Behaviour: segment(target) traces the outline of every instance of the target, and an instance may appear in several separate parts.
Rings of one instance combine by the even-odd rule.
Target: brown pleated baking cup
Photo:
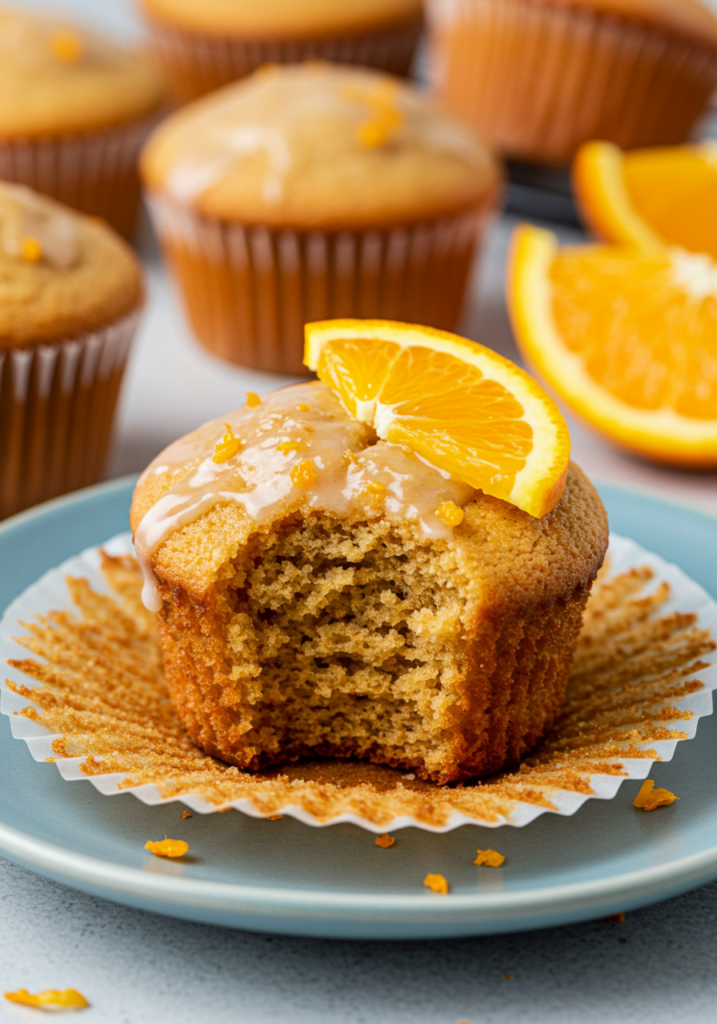
[[[429,67],[433,85],[445,106],[473,123],[494,146],[511,157],[540,162],[561,163],[569,161],[580,144],[592,138],[608,139],[625,148],[684,142],[698,118],[705,112],[717,83],[717,53],[714,46],[684,39],[659,27],[584,8],[526,0],[429,0]]]
[[[374,67],[399,75],[408,75],[422,28],[422,20],[418,19],[361,33],[301,39],[276,39],[220,37],[186,30],[149,18],[148,23],[154,50],[176,102],[187,102],[243,77],[268,63],[282,64],[302,62],[313,58],[338,63]]]
[[[96,482],[101,478],[109,448],[116,405],[128,350],[140,316],[138,310],[116,322],[90,334],[56,343],[0,352],[0,517],[5,517],[37,503]]]
[[[103,129],[85,132],[34,138],[0,139],[0,179],[23,184],[87,214],[100,217],[126,238],[131,239],[135,230],[139,211],[141,194],[138,172],[138,158],[142,145],[158,119],[154,116]]]
[[[214,354],[232,362],[267,371],[295,374],[308,373],[303,363],[304,326],[308,321],[344,317],[380,318],[410,321],[450,330],[457,326],[475,250],[492,209],[487,205],[453,216],[405,227],[339,232],[299,231],[250,226],[205,218],[158,197],[149,199],[150,211],[166,255],[181,291],[192,327],[199,341]]]

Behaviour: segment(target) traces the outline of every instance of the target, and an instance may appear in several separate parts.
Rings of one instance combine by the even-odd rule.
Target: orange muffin
[[[251,3],[247,0],[207,0],[200,4],[192,0],[141,0],[141,6],[151,33],[155,50],[178,102],[189,101],[247,75],[266,63],[294,63],[311,58],[374,67],[397,74],[408,74],[422,26],[421,0],[264,0],[260,3]]]
[[[234,362],[276,372],[306,373],[302,360],[304,322],[346,316],[401,319],[453,330],[456,326],[474,253],[499,192],[500,169],[473,130],[439,110],[411,86],[379,72],[312,63],[297,66],[268,68],[189,106],[162,123],[149,140],[142,157],[142,173],[158,234],[179,285],[197,338],[212,352]]]
[[[588,593],[607,549],[607,519],[598,495],[580,470],[571,465],[562,498],[541,520],[457,481],[403,446],[378,440],[373,428],[350,417],[335,394],[323,382],[287,387],[204,427],[166,449],[146,470],[135,489],[131,518],[137,552],[146,574],[145,602],[157,615],[170,697],[184,727],[202,749],[242,768],[257,769],[315,756],[360,758],[405,769],[424,779],[445,783],[490,773],[519,760],[551,726],[560,707]],[[449,501],[464,512],[450,527],[438,511]]]
[[[624,148],[677,143],[686,140],[699,117],[705,113],[717,82],[717,18],[697,0],[529,0],[428,0],[431,75],[435,89],[447,108],[471,121],[500,152],[520,160],[557,164],[568,162],[582,143],[592,138],[610,140]]]
[[[21,186],[0,181],[0,449],[0,516],[6,516],[48,498],[98,481],[103,472],[124,365],[143,299],[142,275],[138,263],[124,242],[108,227]]]
[[[0,178],[28,185],[86,213],[102,217],[127,238],[133,233],[139,207],[140,192],[137,165],[138,152],[164,101],[164,89],[157,71],[146,55],[129,50],[55,15],[26,13],[18,10],[0,10]]]

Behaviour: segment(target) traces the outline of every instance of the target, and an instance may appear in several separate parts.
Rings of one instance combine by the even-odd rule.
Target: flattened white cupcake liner
[[[53,344],[43,344],[0,352],[0,518],[60,494],[97,482],[101,477],[108,451],[117,400],[129,348],[141,313],[136,311],[97,331]]]
[[[251,226],[205,218],[156,194],[148,199],[152,219],[181,292],[193,329],[200,342],[217,356],[236,363],[271,372],[307,374],[303,361],[305,322],[342,317],[395,319],[454,330],[459,318],[472,261],[494,207],[494,195],[487,197],[483,205],[450,217],[403,227],[357,231],[322,232]]]
[[[248,75],[267,63],[285,64],[317,59],[338,63],[373,67],[405,77],[409,72],[422,28],[421,19],[358,33],[302,39],[236,38],[197,33],[164,23],[155,18],[145,16],[153,47],[177,102],[185,103]]]
[[[579,6],[529,0],[428,0],[429,40],[429,76],[444,105],[474,124],[497,149],[514,158],[550,163],[568,163],[581,143],[594,138],[609,140],[624,148],[682,143],[707,108],[717,83],[717,51],[706,42],[691,41],[654,25]]]
[[[0,658],[3,664],[26,659],[21,667],[9,667],[1,691],[0,712],[9,717],[13,737],[25,741],[35,761],[53,760],[64,780],[89,780],[102,795],[129,792],[149,806],[176,801],[203,815],[233,808],[255,818],[282,814],[316,827],[348,822],[377,833],[411,827],[442,833],[466,824],[523,827],[547,811],[569,817],[588,799],[612,799],[625,779],[645,779],[655,760],[670,761],[678,742],[693,738],[700,718],[712,713],[712,692],[717,686],[717,667],[708,635],[717,636],[717,602],[678,568],[627,539],[611,537],[609,573],[597,584],[606,598],[591,627],[594,642],[583,648],[583,666],[604,656],[611,630],[622,616],[626,625],[615,648],[626,660],[643,646],[649,647],[642,674],[625,672],[622,662],[613,667],[617,677],[609,690],[594,687],[579,709],[578,730],[589,731],[591,715],[596,735],[575,746],[575,723],[559,722],[532,758],[520,767],[473,786],[443,787],[415,781],[411,774],[380,768],[391,787],[372,789],[360,781],[343,788],[298,765],[287,768],[287,776],[258,779],[201,754],[184,739],[174,743],[177,758],[201,770],[182,784],[153,766],[155,754],[172,757],[170,730],[158,730],[155,750],[134,755],[129,738],[123,754],[132,771],[112,771],[118,752],[92,748],[91,729],[101,717],[106,749],[108,715],[88,696],[82,708],[83,672],[75,658],[51,663],[43,683],[28,672],[28,650],[15,639],[28,634],[27,624],[58,610],[73,611],[67,577],[84,577],[98,594],[111,595],[99,548],[91,548],[47,573],[10,605],[0,624]],[[42,725],[42,701],[12,691],[12,685],[39,691],[58,672],[66,672],[71,682],[66,718],[76,730],[70,743],[84,747],[81,757],[64,750],[65,738]],[[121,746],[133,733],[142,737],[145,716],[134,717],[129,702],[118,701],[116,732]],[[121,534],[103,546],[108,555],[121,556],[133,552],[130,534]],[[105,606],[90,631],[95,646],[104,621],[120,618]],[[596,710],[602,694],[619,697],[608,716]],[[594,677],[606,678],[606,663],[597,664]],[[625,597],[629,588],[638,596],[628,608]],[[687,653],[682,661],[669,657],[678,648]],[[128,618],[121,628],[125,652]],[[64,624],[56,619],[52,627],[63,634]],[[679,639],[670,649],[670,629]],[[158,696],[167,712],[166,691]],[[586,692],[584,678],[573,683]],[[157,782],[146,781],[156,771]]]
[[[138,170],[138,157],[143,144],[157,120],[157,114],[97,130],[34,138],[0,139],[0,179],[28,186],[86,214],[100,217],[126,238],[131,239],[135,231],[139,210],[141,194]]]

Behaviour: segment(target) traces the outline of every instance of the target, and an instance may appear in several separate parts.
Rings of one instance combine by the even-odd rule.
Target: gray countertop
[[[0,858],[0,988],[78,987],[93,1003],[78,1019],[116,1024],[149,1020],[176,1024],[205,1019],[249,1022],[439,1024],[512,1024],[550,1022],[717,1022],[717,882],[673,900],[628,914],[623,924],[606,919],[547,931],[460,940],[391,944],[288,938],[233,931],[166,918],[97,899],[41,878]],[[245,390],[268,391],[283,379],[225,366],[199,351],[189,336],[174,295],[150,242],[144,250],[150,277],[150,303],[127,378],[111,475],[139,471],[163,445],[205,420],[241,403]],[[717,473],[693,474],[651,466],[619,453],[581,426],[571,423],[575,458],[593,477],[642,489],[717,513]],[[477,272],[464,326],[465,333],[515,358],[502,295],[503,264],[512,221],[504,217],[492,231],[481,272]],[[134,31],[129,9],[116,0],[35,4],[74,9],[125,32]],[[1,1002],[0,1020],[37,1020],[39,1012]]]

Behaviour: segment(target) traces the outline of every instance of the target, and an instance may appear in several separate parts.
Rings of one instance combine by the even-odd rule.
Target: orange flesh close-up
[[[587,372],[599,385],[626,404],[645,411],[669,409],[690,420],[717,420],[717,297],[707,291],[717,283],[709,278],[714,271],[705,258],[688,254],[650,254],[599,246],[566,247],[557,253],[551,265],[552,309],[557,329],[567,348],[582,358]],[[701,281],[692,287],[679,283],[686,273],[701,275]]]
[[[459,478],[498,497],[509,498],[515,479],[533,448],[533,429],[523,418],[524,408],[504,386],[483,376],[479,368],[450,354],[417,345],[403,347],[385,340],[354,338],[327,341],[317,367],[318,376],[337,391],[351,414],[357,416],[359,403],[375,400],[389,408],[394,416],[385,438],[389,442],[408,445],[415,452]]]
[[[698,147],[669,147],[634,151],[623,155],[622,172],[624,185],[634,209],[666,243],[717,257],[717,147],[707,145]]]

